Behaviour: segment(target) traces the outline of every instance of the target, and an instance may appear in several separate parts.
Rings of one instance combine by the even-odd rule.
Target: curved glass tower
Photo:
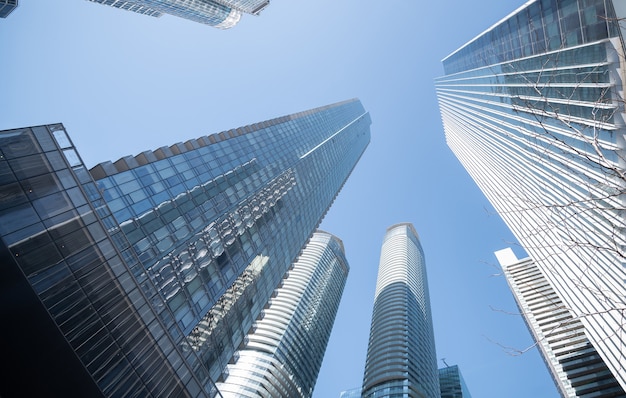
[[[285,274],[281,288],[277,288],[268,308],[264,312],[264,317],[256,323],[246,337],[244,348],[235,354],[236,363],[228,366],[228,376],[224,383],[219,383],[218,388],[224,397],[311,397],[335,318],[349,269],[342,242],[330,233],[318,231],[313,236],[292,268]]]
[[[417,233],[411,223],[400,223],[388,228],[382,245],[370,334],[365,370],[362,397],[367,398],[394,397],[423,397],[436,398],[440,396],[434,337],[424,256]]]

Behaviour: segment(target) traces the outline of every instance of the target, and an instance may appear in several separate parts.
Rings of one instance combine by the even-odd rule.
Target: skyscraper
[[[424,254],[416,231],[411,223],[401,223],[389,227],[386,232],[381,251],[368,348],[364,376],[362,394],[363,398],[398,397],[417,397],[438,398],[440,394],[432,320]]]
[[[18,1],[16,0],[0,0],[0,18],[6,18],[18,5]]]
[[[218,383],[218,388],[224,397],[311,397],[337,311],[349,269],[342,242],[331,234],[317,230],[291,269],[286,273],[282,283],[276,290],[262,319],[258,320],[245,338],[243,347],[236,352],[234,364],[228,365],[228,375],[223,383]]]
[[[471,396],[460,371],[458,365],[454,365],[448,366],[439,369],[439,378],[441,394],[440,398],[471,398]]]
[[[2,351],[16,359],[0,388],[3,397],[17,391],[29,395],[101,396],[143,394],[158,396],[214,396],[217,392],[213,382],[223,379],[226,366],[263,310],[282,278],[319,223],[368,144],[370,119],[358,100],[350,100],[191,140],[98,165],[87,171],[63,126],[59,124],[4,131],[0,133],[0,180],[1,187],[0,224],[2,267],[0,313],[6,326],[1,332]]]
[[[355,388],[347,390],[342,391],[339,396],[339,398],[361,398],[361,394],[362,390],[359,386],[359,388]]]
[[[518,260],[511,249],[504,249],[495,253],[514,296],[519,309],[562,396],[569,398],[593,396],[598,397],[626,397],[626,394],[586,336],[584,327],[580,320],[575,318],[557,295],[530,257]]]
[[[89,1],[159,18],[163,14],[169,14],[222,29],[227,29],[232,27],[238,23],[243,13],[258,15],[263,9],[269,5],[269,0],[89,0]]]
[[[624,199],[625,180],[623,83],[624,79],[624,41],[618,20],[626,14],[624,2],[607,0],[537,0],[530,1],[444,59],[445,76],[436,80],[438,98],[448,145],[501,216],[573,316],[581,320],[588,338],[622,386],[626,389],[626,343],[626,289]]]

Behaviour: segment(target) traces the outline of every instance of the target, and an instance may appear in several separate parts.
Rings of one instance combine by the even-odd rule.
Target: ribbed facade
[[[3,379],[0,390],[27,375],[26,387],[38,390],[30,396],[46,395],[41,391],[51,391],[45,383],[37,383],[40,377],[58,381],[58,395],[87,381],[82,396],[110,396],[123,395],[204,397],[217,395],[213,382],[223,379],[228,364],[291,265],[320,222],[368,144],[370,118],[358,100],[350,100],[157,149],[86,169],[62,124],[1,131],[0,255],[3,259],[1,314],[9,328],[3,328],[4,353],[23,346],[33,347],[30,356],[22,349],[13,356],[21,358],[11,370],[16,376]],[[74,360],[66,366],[55,364],[61,351]],[[23,341],[44,341],[38,330],[54,341],[44,345],[30,345]],[[37,357],[41,372],[25,371],[33,362],[27,359]],[[66,371],[77,376],[69,383],[67,375],[51,376]]]
[[[364,398],[397,397],[418,397],[439,398],[439,386],[434,337],[424,255],[418,236],[412,224],[402,223],[389,227],[384,238],[381,253],[363,384],[362,394]]]
[[[456,364],[439,369],[439,378],[441,394],[440,398],[471,398],[471,395],[466,385],[459,368]]]
[[[626,397],[625,393],[587,338],[583,324],[570,313],[531,258],[518,260],[510,248],[496,252],[496,255],[523,317],[562,396],[567,398],[586,397]]]
[[[236,352],[234,363],[228,366],[228,375],[223,383],[218,383],[218,388],[224,397],[268,397],[311,397],[330,335],[349,269],[341,241],[332,235],[318,230],[313,236],[291,269],[286,273],[281,285],[275,291],[275,296],[271,299],[262,319],[256,321],[244,340],[243,347]]]
[[[131,11],[150,16],[159,17],[163,14],[168,14],[205,24],[222,29],[227,29],[232,27],[238,23],[243,13],[258,15],[263,9],[269,5],[269,0],[89,0],[89,1]]]
[[[623,2],[606,0],[538,0],[529,2],[443,60],[446,75],[435,81],[447,143],[543,273],[562,301],[583,324],[588,337],[622,386],[626,387],[625,355],[626,315],[624,191],[626,187],[624,155],[624,109],[622,97],[624,74],[624,46],[617,19],[625,11]]]

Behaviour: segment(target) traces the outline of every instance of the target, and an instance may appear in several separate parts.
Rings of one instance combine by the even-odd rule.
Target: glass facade
[[[626,241],[624,216],[625,160],[623,83],[625,66],[623,37],[618,22],[626,13],[623,2],[607,0],[537,0],[529,2],[443,60],[446,75],[436,80],[438,99],[448,145],[530,255],[565,305],[572,309],[574,317],[580,319],[591,342],[625,389],[626,379],[622,364],[626,362],[626,321],[624,312],[626,292]]]
[[[73,146],[62,125],[49,125],[0,132],[0,255],[2,259],[0,298],[3,326],[0,337],[3,355],[14,360],[0,383],[0,394],[10,396],[206,396],[184,358],[185,353],[177,348],[149,304],[139,285],[150,281],[132,278],[106,230],[106,222],[111,215],[92,179]]]
[[[18,1],[16,0],[0,0],[0,18],[6,18],[18,5]]]
[[[223,383],[218,383],[218,388],[224,397],[311,397],[330,335],[349,269],[342,242],[332,235],[318,230],[313,236],[297,260],[286,274],[270,301],[262,319],[256,321],[244,340],[244,346],[235,353],[235,364],[228,365],[228,375]]]
[[[150,16],[159,17],[163,14],[169,14],[222,29],[227,29],[232,27],[238,23],[243,13],[258,15],[263,9],[269,5],[269,0],[88,0],[93,2],[131,11]]]
[[[440,395],[433,328],[424,255],[417,233],[412,224],[403,223],[388,227],[382,246],[366,362],[362,392],[364,398],[404,398],[421,397],[436,398]]]
[[[341,392],[339,398],[361,398],[361,394],[362,390],[361,388],[356,388],[347,390]]]
[[[5,249],[1,252],[21,269],[64,333],[77,333],[76,350],[87,349],[82,363],[90,372],[106,396],[117,388],[144,388],[155,396],[211,396],[217,394],[212,381],[220,379],[224,369],[265,306],[281,279],[321,220],[369,142],[369,115],[356,99],[192,140],[111,162],[103,163],[87,171],[61,124],[2,132],[2,205],[0,209],[0,231]],[[88,368],[103,346],[112,348],[102,352],[98,369]],[[73,267],[81,268],[95,279],[84,279],[85,286]],[[98,351],[89,351],[84,339],[97,345]],[[49,304],[41,295],[55,293]],[[12,305],[2,309],[14,315]],[[65,318],[73,322],[63,329]],[[63,318],[54,318],[56,309]]]
[[[264,9],[269,5],[270,1],[268,0],[215,0],[216,2],[232,8],[249,14],[258,15]]]
[[[523,317],[562,396],[567,398],[584,397],[626,397],[626,394],[586,336],[584,327],[580,320],[574,317],[558,296],[531,258],[518,260],[511,249],[504,249],[495,253]]]
[[[441,395],[441,398],[471,398],[471,395],[464,381],[461,373],[457,365],[449,366],[439,369],[439,379]]]

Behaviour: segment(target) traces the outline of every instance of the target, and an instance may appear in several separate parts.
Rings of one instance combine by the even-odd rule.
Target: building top
[[[100,163],[89,170],[94,180],[99,180],[109,176],[177,155],[202,147],[207,146],[255,131],[319,112],[341,104],[358,101],[357,97],[352,99],[308,110],[233,129],[210,135],[188,140],[183,143],[177,143],[170,146],[164,146],[152,151],[148,150],[134,156],[131,155],[123,157],[114,162],[108,161]]]
[[[564,3],[553,0],[531,0],[446,57],[442,61],[446,76],[487,66],[500,64],[575,47],[583,44],[592,43],[619,36],[620,25],[616,22],[615,9],[622,6],[616,2],[615,8],[612,1],[590,0],[584,4],[584,9],[577,1]]]
[[[18,0],[0,0],[0,18],[5,18],[17,8],[18,4]]]
[[[323,234],[328,236],[339,244],[340,247],[342,252],[345,254],[345,248],[343,242],[340,238],[333,234],[323,230],[318,229],[317,231],[316,229],[316,233],[321,234]]]
[[[403,226],[407,227],[419,240],[419,236],[414,227],[412,223],[408,222],[402,222],[400,223],[394,224],[387,228],[386,232],[388,232],[396,228]]]
[[[494,29],[501,24],[513,16],[532,3],[537,0],[529,0],[521,6],[482,32],[450,54],[442,59],[442,63],[462,50],[478,40],[478,39]]]

